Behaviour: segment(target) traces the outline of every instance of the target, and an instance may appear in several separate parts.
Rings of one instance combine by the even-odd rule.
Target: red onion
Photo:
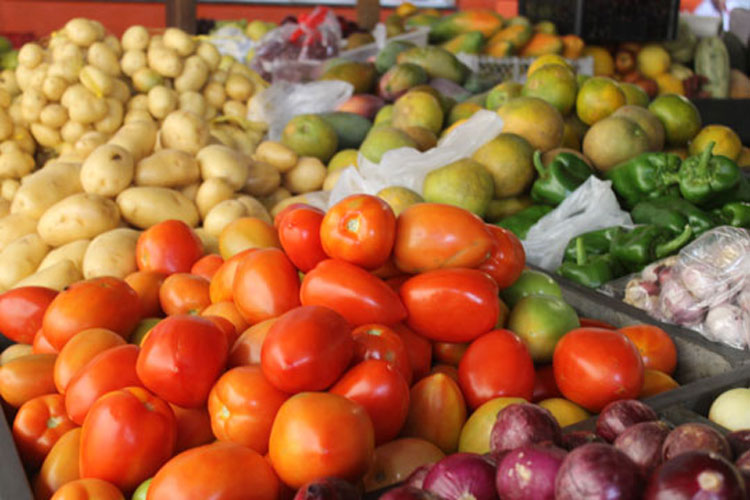
[[[424,481],[424,489],[439,496],[444,500],[497,500],[497,495],[495,485],[495,468],[485,459],[480,455],[472,453],[456,453],[442,459],[432,467]]]
[[[602,438],[592,431],[582,430],[575,431],[570,431],[563,434],[562,439],[562,445],[566,450],[570,451],[585,444],[597,442],[602,443],[606,442]]]
[[[739,456],[735,462],[735,464],[740,470],[750,472],[750,449]]]
[[[561,430],[557,421],[547,409],[530,403],[519,403],[510,405],[502,409],[498,414],[490,435],[490,449],[494,451],[511,450],[525,445],[549,441],[558,446],[561,442]]]
[[[726,438],[729,443],[734,455],[738,457],[750,449],[750,429],[745,429],[732,432],[726,435]]]
[[[702,499],[745,500],[744,480],[737,469],[723,457],[714,453],[702,451],[691,451],[682,454],[666,462],[660,466],[651,478],[644,496],[644,500]]]
[[[350,482],[334,477],[330,477],[312,481],[302,486],[295,495],[294,500],[358,500],[362,497],[360,493]]]
[[[663,444],[662,451],[662,456],[664,461],[670,460],[683,453],[693,451],[704,451],[713,452],[718,454],[729,460],[733,457],[729,444],[724,436],[716,430],[708,425],[697,423],[687,423],[677,427],[668,434]]]
[[[634,500],[639,499],[642,486],[638,469],[625,454],[611,445],[599,443],[591,443],[579,447],[569,453],[563,462],[557,476],[555,486],[555,499],[560,500],[598,500],[603,499]]]
[[[596,426],[596,430],[599,435],[608,442],[612,442],[627,428],[637,423],[657,420],[658,416],[650,407],[639,401],[630,399],[631,400],[622,400],[613,402],[605,406],[597,419]]]
[[[555,478],[567,452],[557,447],[534,444],[518,448],[509,452],[500,463],[497,469],[496,480],[497,492],[502,500],[555,500]]]
[[[441,500],[440,497],[429,492],[412,486],[403,486],[401,487],[395,488],[388,491],[379,497],[379,500]]]
[[[639,469],[643,477],[647,479],[651,474],[662,462],[662,445],[670,431],[669,425],[661,421],[642,422],[629,427],[617,437],[613,445],[625,453]]]
[[[425,464],[417,468],[408,476],[404,482],[404,485],[411,486],[422,489],[423,487],[424,480],[427,475],[434,464]]]

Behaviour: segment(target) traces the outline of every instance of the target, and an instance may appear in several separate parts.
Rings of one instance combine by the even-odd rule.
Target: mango
[[[531,38],[527,44],[522,49],[520,53],[521,57],[538,57],[547,54],[558,54],[563,52],[564,45],[560,37],[553,34],[541,33],[536,33]]]
[[[417,148],[417,145],[411,137],[403,131],[393,127],[383,125],[374,127],[371,130],[360,147],[360,151],[365,158],[375,163],[380,163],[383,154],[390,150],[405,147]]]
[[[339,80],[349,82],[354,88],[354,94],[360,94],[369,93],[373,88],[376,76],[376,71],[374,65],[370,63],[352,62],[345,62],[334,66],[326,71],[320,78],[320,80]]]
[[[394,104],[394,109],[392,121],[393,126],[397,128],[414,127],[414,126],[423,127],[437,134],[442,130],[444,119],[444,114],[440,104],[439,100],[429,93],[418,91],[411,91],[400,97]]]
[[[377,55],[374,62],[376,70],[380,73],[384,73],[395,64],[398,54],[416,46],[412,42],[406,41],[399,41],[397,40],[388,42],[382,50]]]
[[[405,93],[411,88],[428,82],[428,76],[425,70],[420,66],[410,63],[404,63],[393,66],[383,74],[378,84],[378,94],[384,99],[388,101],[393,101]]]
[[[331,112],[321,114],[320,117],[330,125],[335,131],[338,138],[338,149],[356,149],[361,145],[372,126],[372,122],[358,114],[346,112]]]
[[[441,47],[454,54],[462,53],[479,54],[483,50],[485,37],[478,31],[471,31],[457,36],[441,44]]]
[[[415,47],[400,53],[397,57],[397,63],[414,63],[424,68],[430,78],[444,78],[462,84],[469,74],[469,68],[459,61],[454,54],[440,47],[434,46],[426,46],[424,47]]]
[[[429,38],[431,43],[438,43],[446,41],[468,32],[473,31],[479,31],[483,37],[489,37],[502,27],[502,19],[490,11],[476,10],[467,10],[458,12],[442,18],[437,22],[431,26]]]

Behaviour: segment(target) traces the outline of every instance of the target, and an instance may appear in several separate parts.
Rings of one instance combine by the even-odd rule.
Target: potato
[[[185,61],[182,73],[174,81],[174,87],[177,92],[198,91],[203,87],[208,77],[209,67],[200,56],[195,55],[187,58]]]
[[[244,103],[234,100],[227,100],[222,107],[222,113],[226,116],[235,116],[241,118],[245,118],[247,114],[247,109]]]
[[[47,100],[43,93],[39,90],[29,88],[24,91],[21,102],[21,110],[24,121],[28,123],[32,123],[38,120],[42,109],[46,106]]]
[[[271,217],[276,217],[283,209],[295,203],[307,203],[307,199],[304,194],[300,195],[292,196],[279,200],[270,210]]]
[[[70,40],[77,45],[83,47],[87,47],[99,39],[99,31],[96,25],[88,19],[82,18],[74,18],[67,22],[63,30]]]
[[[8,202],[12,201],[21,184],[20,180],[14,179],[4,179],[0,185],[0,198]]]
[[[39,269],[32,274],[14,284],[12,288],[31,286],[39,286],[53,289],[58,291],[62,291],[69,286],[84,279],[80,270],[69,260],[65,259],[43,269]]]
[[[83,163],[80,174],[81,178],[81,184],[85,192],[107,197],[114,197],[130,185],[133,179],[134,171],[134,161],[130,152],[119,146],[111,144],[104,144],[93,150]]]
[[[123,50],[119,40],[116,36],[112,35],[108,35],[104,38],[103,42],[114,54],[117,59],[122,55]]]
[[[127,112],[123,119],[123,123],[126,124],[133,122],[140,121],[148,121],[153,122],[153,118],[148,111],[138,109],[134,109]]]
[[[218,69],[211,73],[208,81],[213,82],[219,83],[222,85],[222,89],[228,78],[229,74],[226,70],[222,69]]]
[[[132,76],[132,83],[135,90],[145,93],[149,92],[153,88],[164,83],[164,78],[151,68],[147,67],[143,67],[135,71],[135,72]]]
[[[20,93],[21,90],[18,84],[14,70],[7,69],[0,72],[0,87],[9,93],[11,97],[12,97]]]
[[[10,138],[12,134],[14,129],[14,125],[12,120],[8,113],[4,109],[0,108],[0,141],[4,141]]]
[[[209,82],[203,90],[203,95],[209,105],[213,106],[217,108],[221,108],[226,100],[226,93],[224,87],[221,83],[215,82]]]
[[[131,77],[140,69],[147,67],[147,58],[146,53],[142,50],[128,50],[123,55],[120,61],[122,72]]]
[[[28,234],[36,233],[37,220],[31,217],[19,214],[11,214],[0,218],[0,250],[4,249],[10,243]]]
[[[277,169],[269,164],[261,161],[251,161],[249,165],[247,180],[243,189],[247,193],[253,196],[260,197],[267,196],[274,192],[280,186],[281,180],[281,175]]]
[[[222,178],[235,191],[242,189],[247,181],[249,172],[248,164],[250,163],[249,158],[243,156],[227,146],[221,145],[208,145],[200,150],[196,156],[197,161],[200,166],[201,174],[204,180],[216,178]]]
[[[113,87],[112,78],[109,74],[94,66],[90,65],[86,65],[79,73],[79,79],[84,86],[95,95],[98,97],[108,96],[111,92]]]
[[[20,146],[21,150],[29,154],[33,155],[36,151],[36,145],[34,140],[29,131],[25,128],[17,124],[14,128],[14,134],[13,132],[14,141]]]
[[[128,103],[130,99],[131,91],[127,84],[122,80],[116,77],[113,81],[113,88],[110,97],[118,101],[123,106]]]
[[[271,211],[275,206],[283,200],[292,196],[291,192],[283,186],[280,187],[268,196],[264,197],[259,200],[267,210]]]
[[[228,77],[225,86],[226,94],[232,99],[244,102],[248,100],[254,93],[254,85],[245,75],[237,73],[231,73]]]
[[[211,209],[217,204],[224,200],[231,199],[234,195],[235,191],[231,185],[227,183],[225,179],[217,177],[218,178],[210,178],[204,181],[200,186],[196,194],[195,203],[202,218],[204,218]]]
[[[208,125],[205,120],[192,112],[181,110],[176,110],[169,114],[165,119],[161,128],[161,139],[164,147],[178,149],[193,154],[195,154],[208,143],[209,133]]]
[[[42,270],[55,265],[62,261],[66,260],[72,262],[76,268],[82,273],[84,255],[91,241],[88,239],[79,239],[53,249],[47,254],[39,265],[38,270]]]
[[[109,141],[110,144],[118,145],[129,151],[133,156],[134,161],[136,162],[148,155],[153,151],[156,142],[157,128],[154,122],[141,121],[139,122],[131,122],[121,127],[113,137]]]
[[[61,138],[67,143],[75,144],[82,136],[91,131],[91,127],[74,121],[67,121],[60,130]]]
[[[30,43],[27,43],[22,46],[17,55],[18,59],[18,64],[27,68],[32,69],[39,65],[44,60],[45,52],[41,46],[34,42]]]
[[[163,119],[170,113],[176,109],[178,104],[178,96],[175,91],[162,85],[157,85],[148,92],[148,110],[156,119]]]
[[[67,109],[71,119],[83,124],[91,124],[103,119],[107,114],[109,110],[106,99],[96,96],[87,89],[83,89],[87,92],[81,98],[69,106],[62,102]]]
[[[115,52],[107,43],[101,42],[94,42],[89,48],[87,52],[87,60],[89,64],[99,69],[109,75],[115,77],[120,76],[120,64],[117,56]]]
[[[7,178],[12,178],[16,179],[25,176],[33,170],[35,165],[34,158],[24,151],[11,151],[0,155],[0,179]]]
[[[21,280],[34,273],[42,260],[49,250],[49,247],[37,233],[32,233],[21,237],[8,244],[0,253],[0,288],[8,289]]]
[[[136,256],[136,245],[141,232],[127,228],[117,228],[101,234],[92,240],[86,251],[83,261],[83,275],[86,280],[101,276],[113,276],[121,279],[133,272],[137,271]]]
[[[245,195],[238,195],[235,199],[244,205],[247,211],[249,217],[255,217],[265,221],[273,225],[273,221],[266,207],[257,199],[251,196]]]
[[[89,131],[84,134],[76,141],[74,146],[76,151],[84,158],[87,158],[94,150],[102,145],[107,143],[108,137],[104,134],[98,131]]]
[[[31,123],[31,131],[32,135],[38,144],[49,149],[54,148],[59,145],[62,141],[60,133],[58,130],[39,123]]]
[[[43,83],[47,77],[50,66],[50,63],[43,62],[38,66],[31,71],[30,76],[28,83],[28,88],[36,90],[40,92],[42,91]]]
[[[327,168],[318,158],[312,157],[301,157],[295,167],[284,174],[284,186],[291,192],[296,194],[305,193],[318,190],[322,187],[327,173]]]
[[[47,77],[54,76],[59,77],[65,80],[67,84],[72,85],[78,83],[78,76],[83,66],[83,60],[80,54],[75,58],[67,58],[51,64],[47,72]]]
[[[138,25],[132,25],[123,34],[121,38],[121,45],[124,50],[145,50],[148,46],[150,38],[148,31],[144,26]]]
[[[202,243],[205,253],[208,254],[212,253],[216,254],[220,254],[219,246],[219,242],[218,238],[208,234],[203,228],[200,227],[195,229],[195,233],[200,239]]]
[[[40,122],[44,125],[56,129],[60,129],[68,120],[68,115],[66,109],[61,105],[57,103],[51,103],[43,108],[40,114]],[[2,127],[0,124],[0,139],[2,139]],[[0,119],[2,116],[2,110],[0,110]]]
[[[179,109],[193,112],[194,113],[199,116],[204,116],[206,111],[207,104],[205,98],[200,93],[193,91],[189,91],[179,94]]]
[[[199,190],[201,184],[200,182],[196,182],[180,188],[179,191],[187,198],[194,203],[196,199],[198,190]]]
[[[10,214],[10,202],[9,200],[4,198],[0,198],[0,219]]]
[[[163,41],[164,45],[172,49],[181,56],[185,57],[191,55],[195,50],[195,43],[190,35],[178,28],[171,27],[166,29],[163,35]]]
[[[218,68],[221,57],[221,55],[216,47],[212,43],[208,42],[201,42],[198,46],[196,51],[197,55],[201,57],[206,63],[211,71],[215,70]]]
[[[183,62],[180,58],[175,50],[165,46],[150,46],[147,52],[147,59],[149,67],[155,71],[161,76],[169,78],[176,78],[182,73],[183,67]]]
[[[107,98],[106,102],[108,110],[104,118],[95,123],[95,127],[97,131],[107,134],[113,134],[119,129],[123,122],[123,106],[121,102],[113,98]]]
[[[226,199],[213,206],[208,212],[204,218],[203,223],[204,230],[210,235],[218,238],[222,230],[231,222],[240,218],[248,216],[246,207],[243,203],[235,199]]]
[[[2,80],[2,75],[0,72],[0,108],[7,108],[10,104],[13,96],[9,92],[6,88],[3,87]]]
[[[145,229],[165,220],[174,219],[181,220],[191,227],[195,227],[200,219],[196,205],[179,192],[172,189],[159,187],[131,187],[120,193],[117,198],[117,203],[125,220],[135,227]]]
[[[137,163],[135,170],[134,183],[139,186],[174,187],[181,187],[200,181],[200,171],[197,160],[191,155],[182,151],[171,149],[162,149],[143,159]]]
[[[113,201],[99,195],[88,193],[76,193],[58,202],[45,211],[39,221],[37,230],[44,241],[51,246],[56,247],[78,239],[92,238],[104,232],[117,227],[120,221],[120,212],[117,205]]]

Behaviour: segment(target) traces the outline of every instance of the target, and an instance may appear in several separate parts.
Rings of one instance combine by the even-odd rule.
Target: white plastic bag
[[[535,225],[531,227],[523,244],[526,254],[527,261],[551,272],[558,268],[562,262],[565,249],[571,239],[581,234],[613,226],[633,226],[630,214],[622,210],[611,187],[611,181],[602,181],[593,175],[560,204],[557,208],[540,219]]]

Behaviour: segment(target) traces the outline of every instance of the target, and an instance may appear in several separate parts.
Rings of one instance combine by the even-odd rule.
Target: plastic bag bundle
[[[245,61],[249,52],[256,47],[258,43],[247,36],[242,29],[231,25],[222,27],[203,37],[214,45],[222,56],[231,56],[240,61]]]

